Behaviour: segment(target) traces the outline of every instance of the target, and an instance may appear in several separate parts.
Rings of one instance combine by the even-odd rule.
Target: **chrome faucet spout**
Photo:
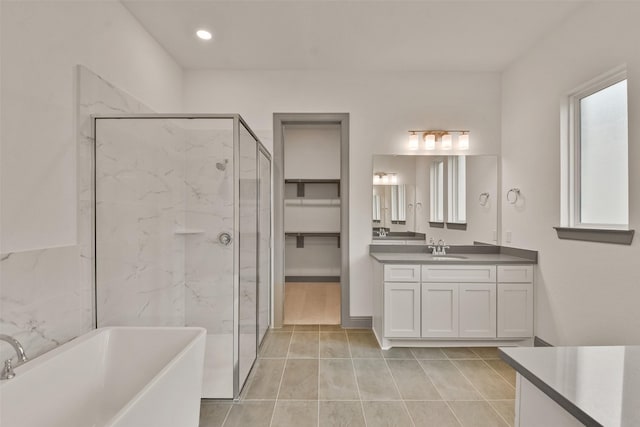
[[[23,347],[19,341],[8,335],[0,334],[0,341],[4,341],[10,344],[15,350],[18,357],[18,363],[21,364],[27,361],[28,359],[25,352]]]

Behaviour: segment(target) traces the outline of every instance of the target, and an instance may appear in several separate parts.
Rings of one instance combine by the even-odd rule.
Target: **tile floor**
[[[239,402],[202,401],[200,427],[249,427],[362,426],[366,427],[387,426],[434,426],[441,427],[456,426],[501,427],[514,425],[515,372],[500,359],[495,348],[395,348],[382,352],[370,330],[344,330],[337,326],[297,325],[270,331],[266,338],[255,366]]]

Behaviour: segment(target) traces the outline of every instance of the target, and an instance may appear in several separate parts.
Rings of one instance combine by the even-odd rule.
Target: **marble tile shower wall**
[[[185,227],[185,139],[182,130],[168,120],[143,120],[98,120],[96,124],[96,208],[97,304],[98,326],[128,325],[145,326],[182,326],[185,322],[185,256],[184,239],[175,234],[176,229]]]
[[[186,129],[186,220],[187,228],[198,233],[184,235],[186,255],[186,325],[207,327],[208,334],[233,334],[233,278],[234,272],[233,245],[225,246],[220,244],[217,237],[219,233],[225,232],[233,236],[234,178],[233,167],[233,120],[217,120],[216,126],[221,128],[214,130]]]

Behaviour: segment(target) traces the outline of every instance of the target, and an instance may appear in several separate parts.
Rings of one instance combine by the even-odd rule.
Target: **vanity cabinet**
[[[498,266],[497,301],[498,308],[497,325],[497,336],[501,338],[524,338],[533,336],[533,310],[534,306],[533,283],[533,266]]]
[[[420,280],[421,270],[420,265],[401,264],[397,265],[384,265],[384,329],[386,335],[401,338],[413,338],[420,337],[421,304],[420,299]]]
[[[496,265],[490,265],[423,265],[422,272],[423,307],[422,309],[423,321],[422,337],[479,338],[496,338]]]
[[[458,318],[459,314],[458,293],[458,285],[449,283],[422,283],[421,287],[422,315],[422,337],[443,338],[454,338],[458,336]]]
[[[530,339],[533,335],[533,267],[529,265],[507,266],[497,265],[456,265],[384,264],[380,280],[382,285],[381,312],[382,337],[387,341],[397,339],[478,340],[497,340]]]
[[[459,337],[466,338],[496,338],[496,285],[484,283],[461,283],[459,286]]]
[[[396,283],[385,283],[384,306],[384,327],[385,333],[389,336],[400,338],[416,338],[420,337],[421,302],[420,301],[420,283],[404,283],[400,282]]]

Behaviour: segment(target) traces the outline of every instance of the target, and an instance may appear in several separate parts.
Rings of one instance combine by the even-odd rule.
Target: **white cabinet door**
[[[420,337],[420,283],[408,283],[397,282],[397,283],[384,283],[384,337],[395,338]]]
[[[497,329],[498,337],[503,338],[527,338],[533,336],[533,283],[502,283],[498,284],[497,305]]]
[[[461,283],[459,286],[459,336],[473,338],[496,338],[496,285],[483,283]]]
[[[422,283],[422,337],[458,337],[458,284],[452,283]]]

